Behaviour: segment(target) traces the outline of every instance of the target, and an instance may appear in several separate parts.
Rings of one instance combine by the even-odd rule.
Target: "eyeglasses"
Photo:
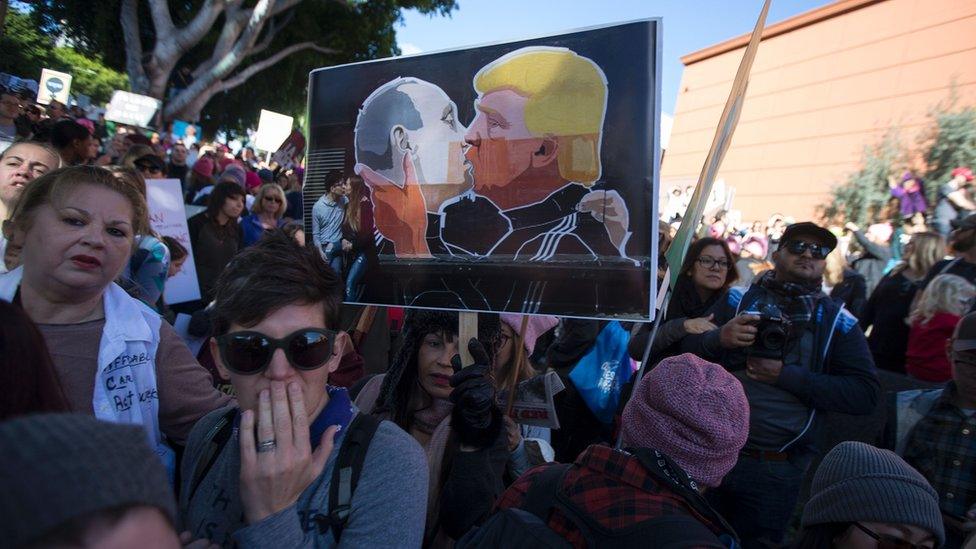
[[[829,246],[816,244],[808,242],[796,240],[791,240],[784,245],[788,252],[794,255],[799,256],[803,255],[805,251],[810,250],[811,256],[815,259],[825,259],[832,249]]]
[[[268,195],[262,198],[266,201],[272,201],[276,203],[282,203],[281,199]]]
[[[702,256],[697,258],[696,262],[703,267],[707,269],[711,269],[716,266],[720,270],[726,270],[730,267],[730,263],[724,259],[719,259],[717,260],[711,257],[706,256]]]
[[[216,338],[219,351],[224,363],[229,370],[240,375],[252,375],[261,373],[267,368],[276,349],[283,349],[290,365],[299,370],[314,370],[325,364],[333,354],[333,349],[336,333],[330,330],[314,328],[303,328],[280,339],[272,338],[259,332],[243,331],[225,334]]]
[[[162,173],[162,169],[157,166],[151,165],[141,164],[136,167],[141,171],[147,171],[154,174]]]
[[[855,521],[854,526],[872,538],[877,541],[877,545],[878,549],[932,549],[932,545],[920,545],[914,544],[906,540],[886,535],[879,534],[871,530],[859,523]]]

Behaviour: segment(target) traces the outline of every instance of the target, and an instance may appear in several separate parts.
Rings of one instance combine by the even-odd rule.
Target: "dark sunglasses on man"
[[[827,255],[831,252],[831,248],[829,246],[817,244],[800,240],[791,240],[782,245],[791,255],[802,256],[806,250],[810,250],[812,258],[820,260],[825,259]]]
[[[293,367],[299,370],[313,370],[322,366],[332,357],[336,332],[318,328],[302,328],[280,339],[276,339],[256,331],[243,331],[233,332],[216,337],[218,348],[224,364],[231,371],[240,375],[254,375],[263,372],[268,366],[276,349],[284,350],[286,358]]]

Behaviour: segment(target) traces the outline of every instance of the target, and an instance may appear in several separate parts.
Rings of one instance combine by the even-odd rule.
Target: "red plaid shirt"
[[[649,519],[672,515],[684,515],[693,517],[718,535],[721,531],[717,526],[689,506],[683,498],[669,490],[648,473],[637,457],[605,446],[593,445],[582,452],[565,476],[562,491],[578,509],[584,512],[602,526],[614,531],[624,529]],[[528,490],[534,479],[547,466],[543,465],[526,472],[504,492],[496,504],[496,509],[521,507]],[[586,543],[577,527],[556,508],[550,514],[547,525],[555,532],[566,539],[575,547],[584,548]]]

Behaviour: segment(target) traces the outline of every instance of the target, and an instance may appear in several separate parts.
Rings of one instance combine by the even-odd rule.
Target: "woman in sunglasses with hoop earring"
[[[210,413],[193,428],[181,466],[180,521],[196,538],[206,538],[223,546],[256,547],[420,547],[427,502],[427,462],[420,445],[394,424],[359,414],[345,389],[328,385],[351,341],[345,333],[337,331],[343,285],[315,248],[301,247],[281,231],[274,231],[232,259],[218,280],[213,311],[214,338],[209,343],[218,369],[233,385],[239,406]]]
[[[716,328],[708,311],[713,305],[724,297],[728,290],[739,278],[734,257],[726,240],[706,236],[691,244],[681,267],[681,273],[674,287],[664,320],[657,333],[649,355],[651,362],[655,363],[666,357],[681,354],[680,341],[689,334],[700,334]],[[631,358],[642,361],[651,324],[643,324],[635,336],[631,338],[628,348]]]
[[[241,225],[244,237],[243,246],[249,246],[254,244],[268,231],[280,228],[284,225],[283,217],[287,206],[284,192],[278,184],[263,184],[259,189],[249,215],[241,219]]]
[[[71,412],[90,414],[107,421],[142,425],[172,478],[175,473],[175,455],[171,444],[183,445],[194,423],[209,412],[226,405],[231,398],[216,391],[206,370],[198,364],[178,334],[159,315],[114,283],[128,262],[134,248],[136,235],[148,233],[149,227],[145,195],[104,168],[79,166],[49,172],[27,186],[7,226],[12,243],[21,248],[22,266],[0,277],[0,298],[20,306],[42,331]]]

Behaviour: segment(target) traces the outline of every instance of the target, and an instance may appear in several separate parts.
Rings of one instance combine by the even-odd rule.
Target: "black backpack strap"
[[[225,412],[211,428],[204,440],[209,440],[209,444],[199,460],[192,476],[188,501],[192,498],[200,484],[214,464],[230,437],[233,430],[233,420],[237,412],[237,408],[231,408]]]
[[[368,414],[358,413],[349,425],[334,466],[329,489],[329,516],[317,515],[314,519],[318,522],[320,533],[330,528],[337,545],[348,519],[351,508],[351,501],[361,475],[369,445],[382,420]]]
[[[548,466],[533,479],[520,508],[535,515],[545,524],[548,520],[549,512],[556,503],[556,499],[565,477],[573,464],[553,464]]]

